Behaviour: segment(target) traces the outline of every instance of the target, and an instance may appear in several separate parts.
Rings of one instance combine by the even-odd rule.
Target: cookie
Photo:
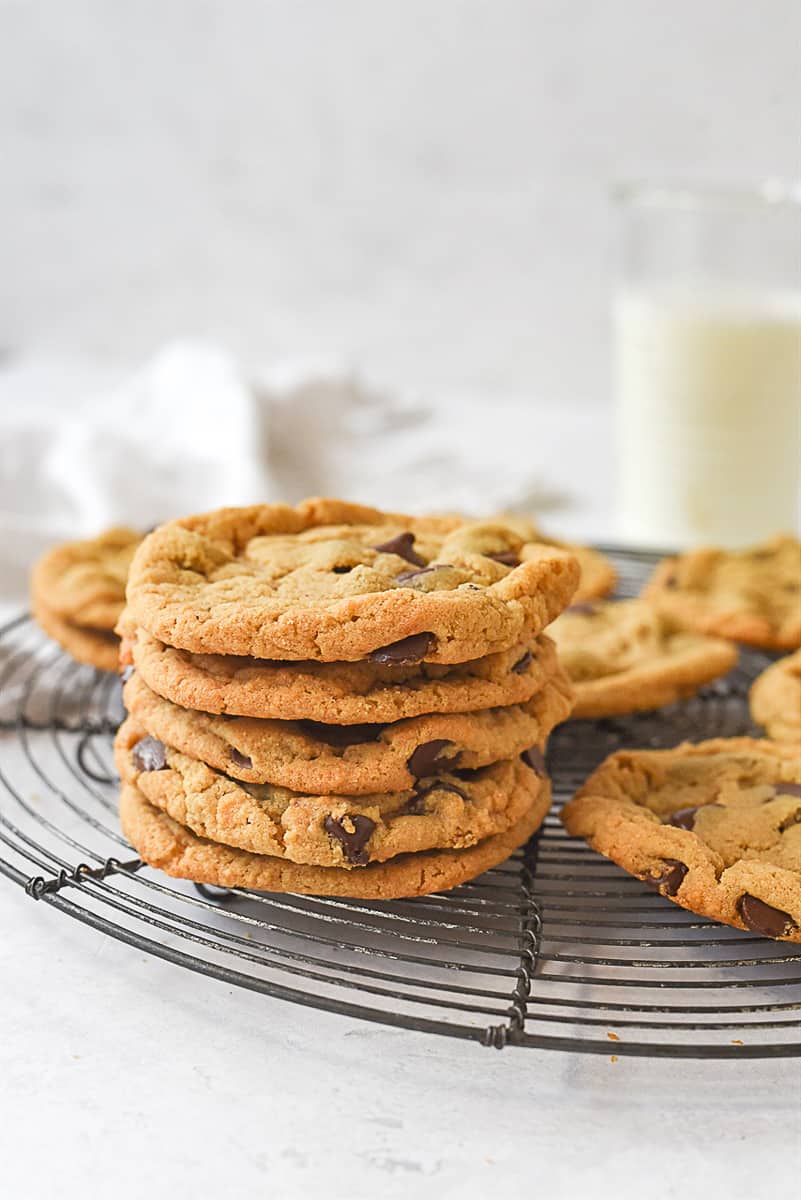
[[[376,863],[357,871],[302,865],[279,858],[255,854],[214,843],[196,835],[147,802],[144,796],[133,785],[124,784],[121,790],[120,815],[123,832],[142,860],[172,876],[225,888],[240,888],[307,895],[351,897],[366,900],[386,900],[418,896],[451,889],[502,863],[537,830],[550,806],[550,785],[545,780],[534,803],[513,827],[472,847],[459,850],[430,851],[399,856],[386,863]]]
[[[801,649],[775,662],[756,678],[752,685],[749,696],[751,714],[755,722],[764,727],[769,737],[774,740],[790,742],[801,749]]]
[[[585,838],[592,847],[681,906],[697,914],[773,938],[801,943],[801,761],[796,748],[764,740],[738,738],[719,739],[658,751],[623,751],[610,756],[591,776],[561,814],[569,833]]]
[[[441,768],[404,791],[348,796],[301,793],[269,784],[244,784],[146,735],[132,717],[122,724],[115,741],[115,759],[122,781],[134,785],[152,805],[160,809],[201,837],[255,853],[281,857],[302,864],[353,869],[401,855],[439,848],[464,848],[511,828],[537,801],[545,776],[542,754],[536,749],[522,756],[473,771],[452,772]]]
[[[115,527],[92,539],[68,542],[53,548],[34,567],[31,578],[31,592],[35,606],[44,607],[57,618],[83,628],[110,631],[114,629],[124,607],[125,587],[131,561],[142,538],[141,532],[125,527]]]
[[[602,717],[656,708],[694,694],[701,685],[726,673],[734,667],[738,656],[734,645],[722,639],[680,630],[651,605],[641,600],[584,603],[570,607],[550,628],[560,657],[575,689],[574,718]]]
[[[118,666],[120,643],[119,639],[111,632],[86,628],[71,623],[58,616],[50,610],[34,596],[32,604],[33,615],[42,629],[77,661],[104,671],[116,671]]]
[[[761,545],[740,552],[703,548],[660,562],[643,593],[644,597],[658,606],[663,613],[686,628],[722,636],[766,649],[791,650],[801,646],[801,543],[792,536],[778,536]]]
[[[570,686],[563,672],[557,672],[541,692],[525,704],[479,711],[472,714],[437,714],[410,718],[397,723],[338,726],[315,723],[217,716],[180,708],[150,690],[137,672],[129,679],[124,688],[124,704],[139,726],[162,742],[233,777],[252,783],[270,783],[297,791],[353,795],[414,789],[418,780],[445,771],[479,768],[520,754],[532,745],[543,745],[554,726],[568,717],[573,702]]]
[[[119,627],[122,633],[121,663],[125,666],[134,665],[151,690],[181,706],[202,711],[288,720],[311,720],[329,724],[387,723],[427,713],[459,713],[526,702],[542,689],[557,669],[556,648],[547,636],[466,663],[447,666],[422,662],[416,665],[366,662],[350,663],[283,663],[226,655],[200,655],[166,646],[141,629],[132,629],[126,614]]]
[[[561,548],[572,554],[578,562],[580,571],[580,580],[573,598],[575,602],[603,598],[613,590],[617,582],[617,573],[612,562],[599,551],[591,547],[565,542],[545,536],[534,520],[513,514],[501,514],[498,519],[507,524],[528,542],[536,542]]]
[[[457,663],[506,649],[539,633],[568,603],[578,583],[578,566],[571,554],[557,548],[527,543],[505,525],[490,522],[466,524],[454,518],[412,518],[333,500],[313,499],[296,506],[269,505],[223,510],[167,523],[145,539],[133,559],[126,596],[134,621],[164,643],[197,653],[221,653],[281,660],[418,662]]]

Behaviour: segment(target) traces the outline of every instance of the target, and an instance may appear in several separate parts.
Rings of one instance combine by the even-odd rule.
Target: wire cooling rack
[[[111,742],[123,712],[117,678],[74,664],[24,615],[0,630],[0,871],[32,897],[106,934],[189,969],[288,1001],[391,1025],[470,1039],[499,1048],[507,1045],[622,1055],[671,1057],[758,1058],[800,1054],[801,958],[795,947],[754,936],[688,914],[568,836],[553,813],[530,844],[503,865],[452,892],[405,901],[367,902],[211,889],[171,879],[139,862],[119,831]],[[747,684],[767,663],[768,657],[745,650],[736,671],[686,703],[626,719],[569,723],[554,734],[549,755],[557,809],[601,759],[619,747],[675,745],[682,740],[751,732],[746,701]],[[635,595],[657,557],[608,549],[620,571],[619,595]]]

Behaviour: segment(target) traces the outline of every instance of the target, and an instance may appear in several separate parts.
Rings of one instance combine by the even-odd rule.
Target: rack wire
[[[796,947],[736,931],[685,912],[566,834],[555,812],[598,762],[621,746],[667,747],[682,741],[752,732],[745,695],[750,681],[770,660],[763,654],[745,650],[735,671],[682,705],[615,720],[570,723],[555,732],[548,755],[556,803],[538,836],[506,863],[452,892],[396,902],[367,902],[214,889],[171,879],[140,862],[119,831],[111,740],[123,714],[118,679],[73,663],[24,615],[0,629],[0,870],[28,896],[123,942],[194,971],[287,1001],[384,1024],[470,1039],[485,1045],[656,1057],[764,1058],[800,1054],[801,958]],[[635,595],[658,556],[606,548],[620,571],[619,595]]]

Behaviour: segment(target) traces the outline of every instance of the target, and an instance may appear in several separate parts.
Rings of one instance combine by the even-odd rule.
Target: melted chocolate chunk
[[[120,675],[121,682],[124,684],[131,678],[134,673],[135,669],[134,665],[129,665],[124,668]]]
[[[667,819],[665,823],[683,829],[691,831],[693,829],[696,815],[699,810],[698,806],[680,809],[671,814]]]
[[[519,566],[521,561],[516,553],[512,551],[506,551],[485,556],[499,563],[511,567]]]
[[[419,793],[411,797],[405,804],[402,811],[404,815],[420,815],[426,811],[425,800],[428,792]]]
[[[775,786],[775,791],[777,795],[787,795],[801,797],[801,784],[791,783],[782,783]]]
[[[133,762],[139,772],[158,771],[167,768],[166,747],[162,742],[147,734],[133,747],[132,754]]]
[[[752,931],[768,937],[775,938],[786,936],[795,931],[797,927],[791,916],[787,913],[773,907],[761,900],[748,893],[744,893],[737,902],[737,910],[747,928]]]
[[[521,760],[535,772],[539,776],[543,778],[547,777],[547,771],[544,757],[540,747],[533,746],[520,754]]]
[[[366,865],[369,861],[369,853],[365,847],[376,827],[375,822],[361,814],[346,814],[339,818],[328,815],[322,823],[325,831],[339,842],[347,861],[356,865]]]
[[[317,740],[334,747],[345,747],[377,741],[384,728],[384,724],[360,724],[344,726],[328,725],[307,720],[299,723],[305,732]]]
[[[595,615],[598,610],[598,606],[589,602],[578,602],[569,606],[566,611],[578,615]]]
[[[376,551],[384,553],[392,553],[402,558],[416,566],[425,566],[425,560],[420,557],[414,549],[414,534],[410,532],[402,532],[384,543],[371,547]]]
[[[470,801],[470,796],[464,791],[456,785],[448,781],[438,780],[419,790],[415,798],[416,802],[422,802],[432,793],[436,791],[450,792],[459,796],[466,801]]]
[[[252,760],[249,756],[243,754],[233,747],[229,747],[228,756],[232,763],[243,769],[251,769],[253,765]]]
[[[533,660],[533,655],[530,651],[526,651],[523,655],[511,668],[512,673],[521,674],[525,673]]]
[[[429,631],[413,635],[372,651],[368,656],[371,661],[381,664],[394,665],[413,665],[423,660],[426,654],[432,649],[436,642],[436,636]]]
[[[439,566],[426,566],[421,569],[402,573],[396,577],[396,583],[403,585],[410,584],[414,581],[437,570]],[[440,565],[448,565],[446,564],[437,564]]]
[[[648,875],[642,878],[647,886],[668,896],[675,896],[679,889],[689,869],[685,864],[673,859],[665,859],[663,868],[658,875]]]
[[[450,758],[442,752],[453,744],[445,739],[436,739],[417,747],[407,761],[407,765],[411,774],[418,778],[427,778],[441,771],[458,766],[458,755]]]

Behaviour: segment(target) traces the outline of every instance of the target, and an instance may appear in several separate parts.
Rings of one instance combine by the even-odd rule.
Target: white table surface
[[[269,1197],[362,1197],[605,1196],[686,1200],[715,1193],[724,1197],[789,1196],[799,1178],[798,1061],[719,1063],[628,1060],[509,1049],[500,1052],[449,1039],[392,1030],[295,1006],[236,989],[157,960],[84,927],[3,882],[0,894],[0,1069],[3,1082],[0,1145],[4,1195],[31,1197],[86,1195],[235,1197],[254,1189]]]

